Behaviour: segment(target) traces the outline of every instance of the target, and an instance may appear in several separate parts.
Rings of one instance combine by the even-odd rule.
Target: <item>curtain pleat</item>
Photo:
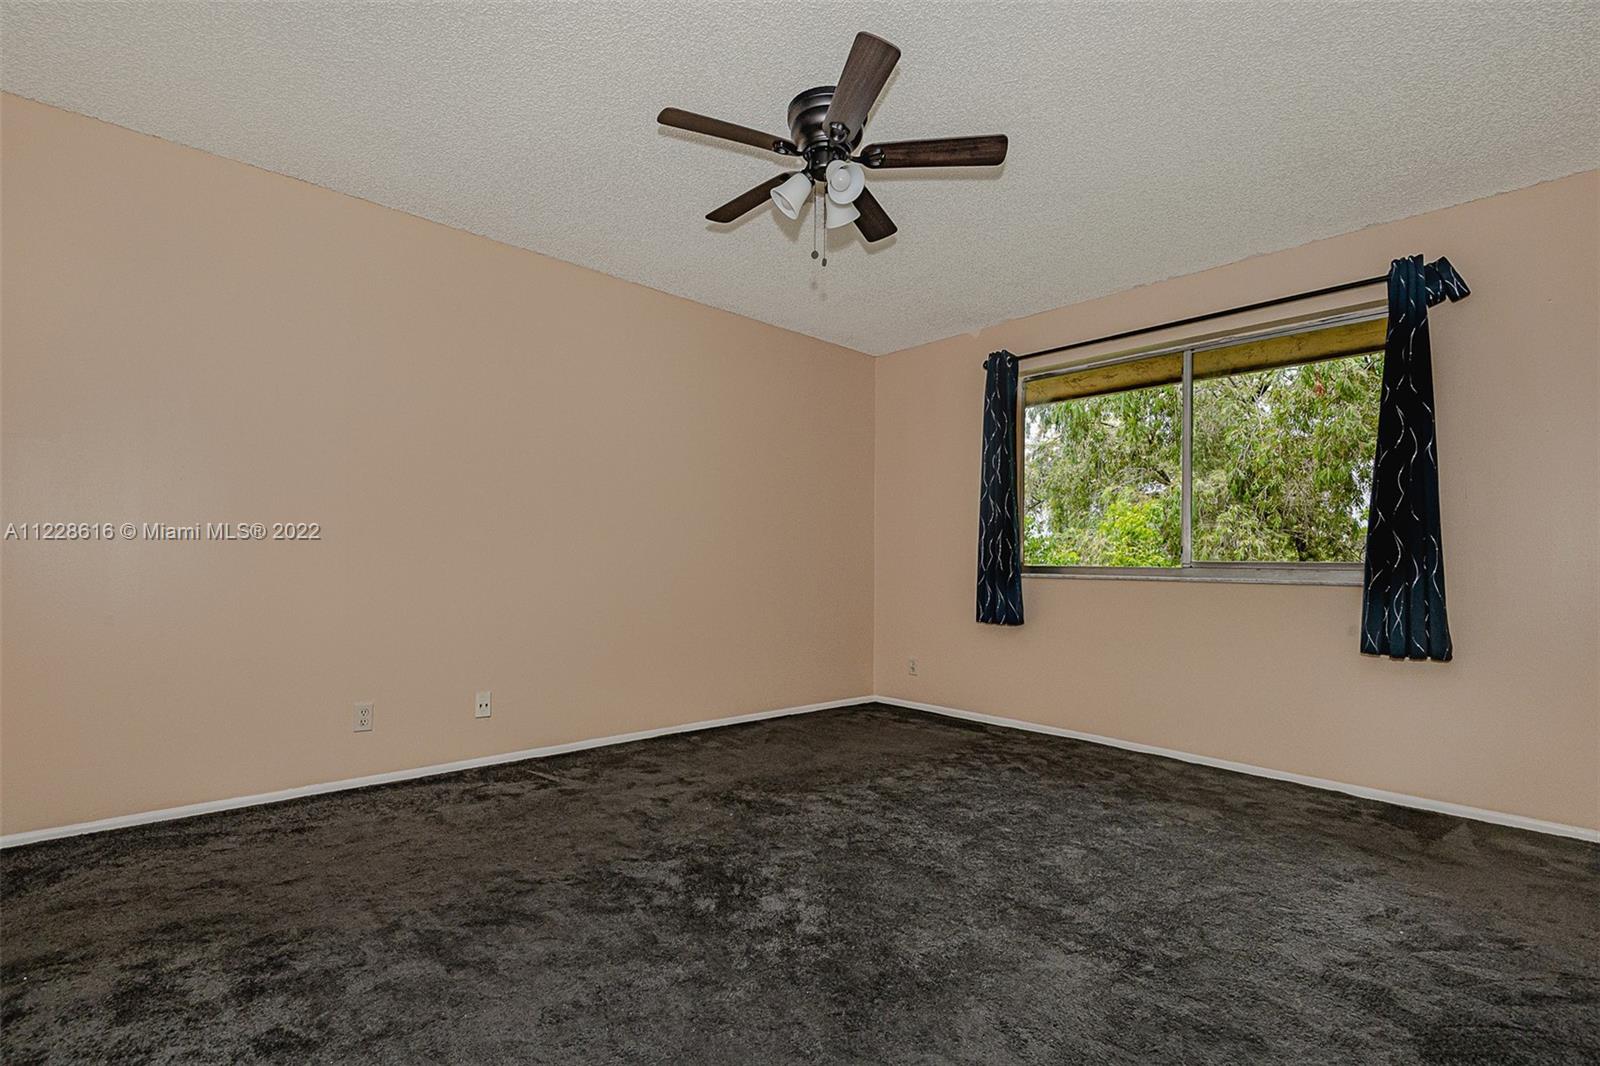
[[[1019,372],[1017,357],[1003,351],[992,354],[985,364],[985,375],[977,594],[977,621],[981,623],[1016,626],[1023,624],[1021,573],[1021,518],[1018,501],[1017,418]]]
[[[1438,488],[1438,449],[1436,440],[1428,308],[1446,299],[1457,302],[1471,292],[1445,257],[1425,266],[1421,255],[1393,260],[1388,281],[1388,326],[1366,550],[1361,652],[1407,659],[1451,660],[1452,650],[1445,601],[1445,577]]]

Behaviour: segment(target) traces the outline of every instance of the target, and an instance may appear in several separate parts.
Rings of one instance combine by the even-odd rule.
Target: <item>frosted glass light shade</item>
[[[825,175],[829,198],[836,204],[850,204],[858,197],[864,188],[865,180],[864,168],[859,164],[844,160],[835,160],[827,164]]]
[[[811,195],[812,180],[803,171],[793,175],[771,191],[771,197],[778,209],[788,218],[795,220]]]
[[[831,197],[825,213],[826,227],[831,230],[846,226],[856,221],[860,216],[860,211],[851,203],[840,204],[835,202],[831,202]]]

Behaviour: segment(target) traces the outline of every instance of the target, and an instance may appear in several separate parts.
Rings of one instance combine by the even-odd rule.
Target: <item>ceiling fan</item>
[[[924,139],[872,144],[853,155],[861,141],[866,118],[901,54],[897,47],[872,33],[857,34],[837,85],[820,86],[798,94],[788,106],[789,138],[777,137],[755,129],[670,107],[659,112],[658,123],[752,146],[803,161],[803,169],[778,174],[708,213],[707,220],[727,224],[771,200],[786,217],[797,218],[819,181],[826,186],[825,221],[828,229],[854,223],[869,244],[889,237],[898,229],[864,183],[867,170],[948,166],[996,166],[1004,161],[1009,141],[1005,135]]]

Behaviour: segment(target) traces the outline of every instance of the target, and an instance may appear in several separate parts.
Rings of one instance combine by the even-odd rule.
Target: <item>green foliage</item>
[[[1198,561],[1360,561],[1363,552],[1382,363],[1381,353],[1195,381],[1193,446],[1194,556]],[[1032,565],[1175,566],[1181,561],[1181,391],[1175,384],[1029,407],[1027,414],[1025,560]]]
[[[1181,391],[1174,385],[1128,391],[1030,408],[1027,413],[1025,561],[1038,565],[1177,566],[1181,558]]]

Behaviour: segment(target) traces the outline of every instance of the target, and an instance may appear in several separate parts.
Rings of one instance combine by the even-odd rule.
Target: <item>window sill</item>
[[[1172,568],[1067,566],[1063,567],[1024,566],[1023,578],[1122,580],[1179,582],[1208,582],[1360,587],[1364,579],[1364,568],[1359,565],[1333,564],[1299,564],[1273,567],[1243,564],[1203,564]]]

